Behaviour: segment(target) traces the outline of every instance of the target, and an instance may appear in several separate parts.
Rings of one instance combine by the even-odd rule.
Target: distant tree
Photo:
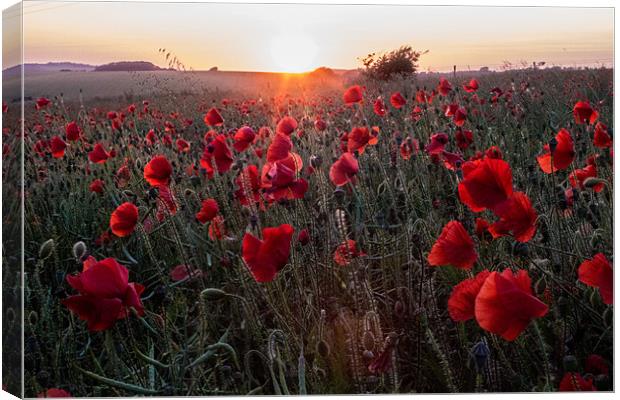
[[[214,66],[210,68],[209,71],[215,72],[218,71],[218,67],[216,66]]]
[[[364,74],[369,78],[381,80],[388,80],[397,75],[406,76],[415,74],[419,67],[418,62],[421,55],[425,54],[429,51],[424,52],[413,50],[411,46],[406,45],[381,55],[380,56],[375,53],[371,53],[361,60],[364,67]]]
[[[322,66],[317,68],[311,72],[310,73],[311,76],[319,78],[332,78],[336,76],[336,73],[330,68]]]

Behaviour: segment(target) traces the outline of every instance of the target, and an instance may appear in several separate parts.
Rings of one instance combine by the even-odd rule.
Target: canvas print
[[[613,8],[279,4],[24,1],[3,11],[2,182],[3,389],[21,397],[79,397],[477,393],[587,391],[613,391],[613,259],[614,97]]]

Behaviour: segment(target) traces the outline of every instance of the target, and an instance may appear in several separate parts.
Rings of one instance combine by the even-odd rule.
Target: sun
[[[318,47],[313,39],[307,35],[303,34],[282,34],[273,38],[271,42],[271,56],[277,70],[281,72],[297,73],[309,71],[315,67],[314,62],[318,51]]]

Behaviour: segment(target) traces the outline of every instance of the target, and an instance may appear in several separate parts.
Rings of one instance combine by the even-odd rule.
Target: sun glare
[[[314,63],[318,48],[315,42],[309,36],[302,34],[283,34],[274,38],[271,43],[271,53],[274,64],[274,68],[281,72],[299,73],[309,71],[315,67]]]

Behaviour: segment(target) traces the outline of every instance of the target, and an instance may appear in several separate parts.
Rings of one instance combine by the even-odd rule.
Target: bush
[[[415,74],[418,67],[417,63],[421,55],[425,54],[427,51],[422,52],[413,50],[411,46],[401,46],[399,49],[391,51],[380,56],[377,56],[376,53],[371,53],[362,60],[365,70],[363,71],[366,76],[372,79],[384,80],[388,80],[397,75],[407,76]]]

